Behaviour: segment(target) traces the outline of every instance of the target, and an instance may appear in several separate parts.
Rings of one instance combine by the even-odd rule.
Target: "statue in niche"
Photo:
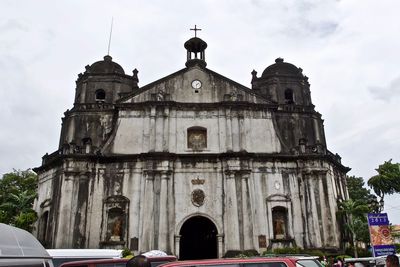
[[[233,90],[230,94],[230,100],[233,101],[237,101],[238,100],[238,96],[239,96],[236,90]]]
[[[123,230],[123,221],[121,216],[118,216],[109,224],[110,228],[109,227],[111,234],[110,241],[121,241],[122,234]]]
[[[165,97],[165,92],[161,90],[160,89],[156,96],[158,102],[159,101],[163,101]]]
[[[286,235],[286,222],[284,216],[279,212],[276,213],[278,214],[275,214],[273,221],[274,235],[276,239],[284,239]]]

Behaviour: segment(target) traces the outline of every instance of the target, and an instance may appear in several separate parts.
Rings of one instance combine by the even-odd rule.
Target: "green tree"
[[[354,256],[358,258],[357,246],[357,242],[359,239],[357,235],[359,232],[359,228],[365,226],[366,220],[366,215],[370,210],[369,205],[362,201],[358,200],[349,199],[339,202],[339,210],[338,212],[346,222],[345,224],[346,230],[350,232],[354,249]]]
[[[365,184],[363,177],[348,176],[346,180],[347,180],[347,186],[349,194],[349,199],[362,203],[367,204],[369,208],[368,213],[379,212],[379,204],[375,195],[371,193],[371,191],[364,186]],[[357,227],[355,227],[356,241],[360,241],[365,243],[369,243],[370,241],[369,231],[367,219],[365,214],[362,214],[357,222]]]
[[[372,188],[376,195],[380,197],[380,203],[382,203],[379,211],[383,211],[383,207],[384,199],[385,195],[390,195],[396,193],[400,193],[400,163],[392,163],[391,159],[388,161],[386,161],[382,164],[375,170],[379,173],[368,180],[368,185]]]
[[[33,209],[33,203],[37,195],[37,176],[32,170],[20,171],[14,170],[13,172],[2,175],[4,176],[0,180],[0,222],[12,225],[32,232],[33,224],[37,219],[37,215]]]
[[[363,177],[348,176],[346,180],[347,180],[347,185],[349,196],[349,198],[354,200],[354,201],[358,200],[368,204],[370,208],[370,212],[379,212],[379,203],[378,203],[376,195],[372,194],[370,190],[366,188],[365,187],[365,183]]]

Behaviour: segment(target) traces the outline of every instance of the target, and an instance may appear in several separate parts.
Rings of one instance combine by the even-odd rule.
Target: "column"
[[[163,150],[163,143],[164,125],[164,116],[157,116],[157,111],[155,111],[155,140],[156,146],[155,151],[160,152]],[[162,113],[161,115],[163,115]]]
[[[319,119],[315,118],[313,120],[314,129],[316,140],[316,142],[322,142],[320,135],[319,125],[318,120]]]
[[[238,207],[237,202],[236,187],[235,176],[235,172],[231,171],[226,171],[226,194],[225,205],[226,209],[225,216],[225,226],[226,224],[225,236],[226,240],[225,245],[226,250],[240,250],[239,227]]]
[[[150,117],[150,121],[149,138],[150,141],[149,146],[149,151],[153,151],[154,152],[156,148],[156,121],[155,123],[156,117],[156,109],[153,105],[153,107],[151,107]]]
[[[130,206],[130,212],[129,219],[130,223],[129,227],[130,233],[129,239],[135,238],[139,239],[140,233],[140,220],[141,216],[140,211],[141,191],[140,189],[142,188],[141,173],[137,172],[133,172],[129,178],[133,180],[132,189],[130,199],[131,199]],[[138,254],[139,250],[135,250],[135,255]]]
[[[180,247],[180,241],[181,235],[175,235],[175,253],[172,254],[175,254],[178,259],[179,259]]]
[[[224,248],[224,236],[220,234],[217,235],[218,249],[218,258],[222,258],[224,256],[225,252],[223,248]]]
[[[224,114],[224,109],[222,108],[221,107],[218,111],[218,123],[219,147],[219,151],[221,151],[222,152],[227,150],[226,144],[227,146],[226,135],[226,114]]]
[[[232,150],[236,152],[240,150],[240,132],[239,119],[237,116],[233,116],[231,117],[232,127]]]
[[[168,186],[169,174],[166,170],[161,173],[161,177],[160,200],[160,210],[159,229],[158,234],[159,232],[158,241],[158,249],[162,250],[163,251],[169,251],[168,240],[168,232],[169,234],[168,227]]]
[[[246,150],[246,140],[245,131],[244,116],[243,112],[239,112],[241,113],[238,113],[239,127],[239,147],[240,151],[242,151]]]
[[[168,127],[169,131],[168,135],[168,143],[169,151],[172,152],[176,153],[177,151],[177,136],[176,132],[177,132],[176,126],[177,122],[177,111],[173,109],[171,110],[169,110],[169,122]]]
[[[146,109],[144,110],[143,125],[143,135],[142,148],[142,152],[144,153],[148,152],[151,148],[150,141],[151,132],[150,131],[150,114],[148,114],[148,110]]]
[[[170,111],[168,105],[166,108],[165,106],[163,117],[163,127],[162,146],[162,151],[166,152],[167,151],[169,150],[169,115]]]
[[[146,178],[144,190],[145,190],[144,201],[144,206],[142,226],[142,237],[138,240],[141,240],[141,246],[139,246],[139,251],[148,251],[154,249],[154,220],[154,202],[153,204],[154,196],[154,172],[150,171],[145,173]]]
[[[226,111],[226,150],[228,151],[232,151],[232,125],[231,114],[231,110],[227,108]]]
[[[73,174],[64,173],[60,179],[62,179],[61,190],[63,192],[62,196],[60,200],[60,208],[58,212],[59,216],[59,224],[56,230],[57,232],[55,236],[55,240],[53,240],[53,244],[55,244],[55,248],[67,248],[72,246],[72,232],[73,228],[71,222],[71,218],[76,217],[71,215],[73,191]]]
[[[248,205],[249,205],[248,196],[247,191],[248,193],[248,184],[249,172],[245,171],[247,172],[242,173],[241,181],[242,183],[242,213],[243,219],[242,217],[243,225],[243,241],[244,249],[246,250],[253,249],[253,244],[252,240],[253,234],[251,221],[251,212],[249,212]]]

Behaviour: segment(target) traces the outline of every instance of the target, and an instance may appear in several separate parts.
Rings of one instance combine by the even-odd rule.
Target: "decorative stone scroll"
[[[200,179],[198,176],[196,179],[192,179],[191,181],[192,185],[203,185],[205,183],[205,179]]]

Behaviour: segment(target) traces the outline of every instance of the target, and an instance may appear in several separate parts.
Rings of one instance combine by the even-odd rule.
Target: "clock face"
[[[193,80],[191,84],[191,86],[195,89],[200,89],[202,85],[201,81],[197,80]]]

